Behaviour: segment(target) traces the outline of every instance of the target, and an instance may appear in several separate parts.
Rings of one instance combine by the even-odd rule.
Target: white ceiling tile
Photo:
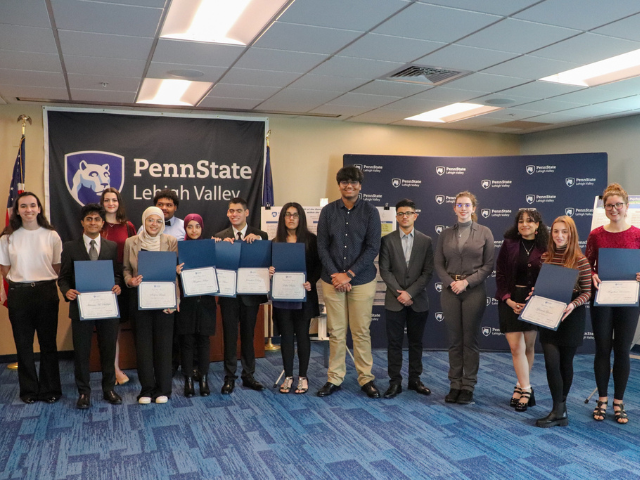
[[[535,81],[500,92],[500,95],[504,95],[506,97],[510,97],[510,95],[514,95],[532,98],[533,99],[542,99],[557,96],[569,92],[583,89],[584,87],[539,81]]]
[[[89,90],[131,92],[137,92],[141,79],[129,77],[120,77],[112,75],[94,75],[72,74],[68,74],[69,84],[73,94],[73,89]],[[107,87],[102,87],[102,82],[107,83]]]
[[[244,99],[264,100],[276,93],[280,89],[277,87],[271,87],[246,85],[228,84],[221,83],[214,86],[209,96],[214,97],[220,97]]]
[[[538,57],[531,55],[525,55],[484,70],[483,73],[487,73],[511,76],[531,80],[535,80],[580,66],[579,64]]]
[[[480,1],[476,0],[417,0],[422,3],[436,4],[456,8],[493,14],[506,16],[514,13],[540,1],[541,0],[511,0],[507,1],[501,0],[484,0]]]
[[[117,0],[117,3],[122,4],[138,6],[152,7],[159,8],[163,8],[167,0]],[[92,1],[99,1],[97,0],[89,0]],[[53,0],[56,1],[58,0]]]
[[[44,0],[4,0],[0,2],[0,24],[8,24],[27,26],[50,28],[50,24],[47,7]],[[6,28],[2,25],[0,29]]]
[[[508,18],[483,30],[457,42],[464,45],[523,54],[537,49],[580,33],[579,31],[575,30]]]
[[[0,24],[0,47],[4,50],[29,52],[44,53],[57,53],[57,49],[51,28],[42,28],[14,25]]]
[[[0,68],[0,84],[9,85],[19,85],[45,87],[60,88],[65,88],[65,83],[64,78],[61,72],[50,72],[32,71],[5,69]]]
[[[376,80],[353,90],[353,93],[360,93],[378,95],[386,95],[398,97],[404,97],[425,91],[433,87],[414,83],[378,80]]]
[[[365,78],[371,80],[388,74],[405,64],[398,62],[387,62],[383,61],[336,56],[331,58],[313,70],[313,75],[332,75],[350,77]]]
[[[512,58],[517,54],[493,50],[483,49],[460,45],[456,44],[452,44],[417,60],[415,63],[449,69],[455,69],[471,71],[478,71]]]
[[[394,13],[408,5],[405,0],[347,0],[296,0],[279,19],[279,21],[293,23],[363,31],[367,31]]]
[[[152,61],[146,74],[147,78],[160,78],[175,79],[176,77],[168,73],[169,71],[178,70],[196,70],[202,72],[202,76],[193,78],[192,80],[197,81],[216,83],[228,68],[222,67],[194,65],[189,65],[155,62]]]
[[[362,34],[361,32],[350,30],[277,22],[255,43],[254,47],[311,53],[332,54],[341,49]]]
[[[236,64],[237,67],[251,69],[261,69],[277,71],[300,73],[305,73],[324,60],[328,56],[319,54],[287,51],[252,47],[240,58]]]
[[[298,73],[251,69],[239,68],[234,66],[224,77],[223,80],[226,83],[234,83],[246,85],[252,85],[278,87],[282,88],[292,82],[300,76]]]
[[[198,65],[224,67],[229,67],[240,55],[246,48],[242,46],[232,45],[223,45],[208,43],[191,42],[165,39],[160,39],[156,47],[153,57],[153,62],[170,63],[188,65]]]
[[[358,115],[346,120],[351,122],[374,123],[386,124],[402,120],[405,118],[403,115],[397,112],[389,111],[383,112],[385,111],[375,110]]]
[[[535,56],[576,63],[582,65],[598,61],[617,55],[635,50],[640,48],[640,42],[636,42],[590,33],[585,33],[576,37],[569,39],[563,41],[539,50],[535,52]]]
[[[442,101],[437,101],[421,99],[417,99],[413,96],[408,98],[402,99],[379,108],[378,111],[393,111],[402,112],[407,117],[420,113],[433,110],[447,105],[450,102]]]
[[[21,85],[4,85],[0,84],[0,92],[8,101],[10,97],[19,97],[54,100],[69,100],[66,88],[56,88]]]
[[[145,66],[143,61],[129,59],[66,55],[64,57],[66,69],[68,73],[84,74],[91,75],[110,75],[126,77],[141,77]]]
[[[347,93],[327,103],[327,105],[340,105],[354,107],[367,107],[371,109],[377,108],[392,102],[398,100],[398,97],[388,96],[374,95],[355,93]]]
[[[523,79],[519,78],[481,73],[475,73],[447,83],[447,87],[466,90],[477,91],[485,93],[489,93],[498,91],[524,83]]]
[[[260,102],[259,100],[226,98],[208,96],[197,106],[200,107],[233,110],[250,110],[256,107]]]
[[[99,102],[125,104],[134,103],[136,95],[136,92],[126,91],[115,91],[88,89],[72,89],[71,93],[73,101]]]
[[[582,117],[582,118],[621,112],[640,107],[640,96],[630,97],[627,99],[620,99],[577,108],[562,112],[570,115],[577,115]]]
[[[98,34],[60,30],[59,34],[63,55],[95,56],[99,57],[122,58],[146,60],[149,54],[154,39],[151,38]]]
[[[483,115],[483,117],[493,119],[498,119],[504,122],[519,120],[529,118],[533,116],[539,115],[542,113],[548,113],[543,110],[530,110],[525,108],[523,105],[522,108],[507,108],[500,110],[496,111]]]
[[[638,14],[618,21],[594,30],[592,33],[596,33],[604,35],[636,41],[640,41],[640,14]]]
[[[634,1],[622,0],[548,0],[515,15],[516,18],[553,25],[585,30],[589,30],[640,11],[640,4]]]
[[[57,72],[61,72],[62,70],[58,54],[50,54],[27,52],[0,50],[0,65],[4,68],[24,70],[33,70]]]
[[[448,88],[443,86],[444,87],[436,87],[432,89],[409,98],[446,102],[448,104],[466,101],[477,97],[483,95],[484,92],[480,91],[474,91],[459,89]]]
[[[314,109],[340,95],[340,93],[314,90],[288,88],[283,90],[259,105],[259,110],[270,110],[294,112],[305,112]]]
[[[91,1],[79,0],[57,0],[52,3],[57,29],[66,30],[145,37],[154,37],[162,13],[161,9]]]
[[[373,31],[376,33],[449,43],[457,40],[499,20],[501,17],[493,15],[418,3],[415,3],[385,22]]]
[[[635,95],[640,91],[640,79],[636,78],[620,82],[588,88],[581,90],[554,97],[555,100],[585,104],[590,104],[608,101]]]
[[[582,117],[575,115],[571,115],[565,112],[561,112],[557,113],[551,113],[537,116],[529,119],[531,121],[539,122],[544,123],[566,123],[564,122],[575,120]]]
[[[308,74],[301,77],[292,84],[290,87],[319,90],[326,90],[343,93],[351,90],[369,81],[368,79],[353,77],[346,77],[323,75]]]
[[[473,101],[474,103],[478,103],[486,105],[497,106],[506,106],[510,107],[524,104],[529,103],[535,100],[534,98],[520,96],[508,94],[508,95],[504,92],[497,92],[499,93],[490,94],[482,97],[474,98]],[[497,105],[492,101],[497,99],[502,100],[507,99],[511,101],[510,103]]]
[[[553,99],[549,99],[532,102],[519,106],[523,109],[528,109],[536,111],[553,113],[574,108],[577,106],[582,106],[582,105],[570,102],[567,102],[559,100],[558,99],[563,97],[556,97]]]
[[[321,106],[310,111],[310,113],[316,113],[332,115],[338,115],[343,118],[349,117],[361,114],[372,109],[365,107],[361,107],[338,105],[326,104]]]
[[[340,56],[354,57],[388,61],[403,62],[409,62],[426,54],[444,46],[445,44],[441,42],[426,41],[400,37],[376,34],[367,34],[340,52]]]

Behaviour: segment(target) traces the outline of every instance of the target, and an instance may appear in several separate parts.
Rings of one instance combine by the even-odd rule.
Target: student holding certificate
[[[311,318],[319,316],[319,308],[316,284],[320,277],[322,268],[318,254],[317,245],[317,236],[308,231],[306,215],[303,208],[300,204],[291,202],[284,205],[280,213],[276,236],[273,242],[301,243],[305,244],[305,257],[307,280],[303,285],[307,293],[305,302],[287,302],[273,300],[274,320],[281,335],[281,350],[285,374],[285,378],[279,389],[280,393],[289,393],[293,384],[294,333],[297,341],[299,368],[298,384],[295,390],[295,394],[305,394],[308,390],[307,368],[309,364],[310,354],[310,343],[309,330]],[[275,274],[275,267],[270,267],[270,274]]]
[[[184,394],[187,398],[195,396],[194,381],[194,355],[197,360],[197,370],[199,382],[200,396],[208,396],[210,392],[208,381],[208,375],[210,359],[210,336],[216,333],[216,306],[215,297],[210,295],[201,295],[199,296],[181,297],[180,309],[176,317],[176,328],[180,341],[181,365],[185,379]],[[186,234],[184,240],[188,241],[202,239],[203,223],[202,217],[197,214],[188,214],[184,220]],[[177,274],[181,273],[183,263],[177,267]]]
[[[525,305],[525,301],[539,274],[542,262],[541,258],[547,249],[548,231],[539,212],[533,209],[520,209],[516,215],[514,225],[505,232],[503,244],[498,255],[496,266],[496,298],[499,302],[498,309],[501,333],[505,334],[511,350],[515,372],[518,380],[509,404],[520,412],[526,411],[528,407],[535,405],[535,397],[528,377],[533,366],[537,331],[536,326],[518,319]]]
[[[69,316],[72,321],[72,332],[74,351],[74,372],[79,395],[76,405],[77,409],[88,409],[91,405],[90,369],[89,364],[93,332],[96,328],[102,372],[102,382],[103,398],[112,405],[120,405],[123,399],[113,390],[116,382],[115,363],[116,344],[119,326],[119,318],[98,318],[94,320],[82,319],[78,303],[82,295],[77,288],[75,262],[106,260],[110,260],[113,266],[113,275],[110,279],[112,287],[111,291],[116,295],[120,295],[122,279],[121,268],[117,267],[117,244],[100,236],[106,213],[101,204],[86,204],[81,211],[82,236],[76,240],[65,242],[62,254],[62,263],[58,283],[65,300],[70,303]],[[96,312],[91,312],[93,318],[93,314],[104,315],[104,308],[99,307]],[[111,300],[114,311],[116,308],[116,300],[112,295]],[[83,311],[85,318],[89,312]]]
[[[166,251],[177,252],[177,240],[172,236],[163,234],[165,225],[163,212],[157,207],[149,207],[142,213],[142,232],[126,240],[124,251],[124,279],[127,286],[132,289],[131,318],[135,334],[137,367],[142,390],[137,398],[139,404],[159,403],[166,403],[171,395],[171,384],[172,372],[171,357],[175,309],[153,310],[138,310],[138,288],[144,279],[138,272],[138,256],[140,251]]]
[[[573,376],[573,359],[578,348],[583,342],[586,315],[585,306],[591,295],[591,269],[588,261],[580,250],[577,230],[574,221],[568,216],[557,217],[551,227],[551,237],[547,251],[542,258],[543,262],[568,268],[579,269],[578,281],[574,288],[572,300],[567,306],[561,322],[557,330],[540,328],[540,339],[543,349],[548,382],[553,401],[553,408],[549,415],[536,421],[536,426],[544,428],[569,425],[566,407],[566,399],[571,387]]]
[[[594,367],[599,396],[593,417],[596,421],[604,421],[608,399],[608,387],[611,369],[610,364],[611,349],[614,351],[614,364],[613,368],[614,388],[613,408],[616,422],[626,424],[629,420],[624,408],[623,398],[630,372],[630,361],[629,354],[639,317],[640,308],[636,306],[613,307],[605,306],[592,306],[591,310],[593,330],[596,344]],[[640,249],[640,229],[630,225],[626,221],[628,206],[628,194],[619,184],[615,183],[608,186],[603,193],[603,203],[609,224],[594,229],[590,234],[587,241],[586,255],[593,269],[593,284],[595,289],[599,288],[601,282],[598,276],[598,253],[601,248]],[[636,273],[636,280],[640,282],[640,273]]]

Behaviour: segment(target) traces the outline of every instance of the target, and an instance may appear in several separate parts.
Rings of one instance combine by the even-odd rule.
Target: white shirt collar
[[[248,227],[248,224],[245,224],[244,228],[240,230],[238,230],[234,227],[232,226],[234,234],[234,238],[237,238],[238,231],[242,233],[242,239],[244,239],[245,238]]]
[[[96,239],[92,239],[83,233],[83,239],[87,252],[89,252],[90,248],[90,244],[91,240],[95,240],[96,244],[96,248],[98,252],[100,252],[101,244],[101,238],[100,234]]]
[[[414,235],[415,228],[413,228],[411,232],[409,234],[405,234],[403,230],[401,229],[399,230],[401,239],[405,237],[413,237]]]

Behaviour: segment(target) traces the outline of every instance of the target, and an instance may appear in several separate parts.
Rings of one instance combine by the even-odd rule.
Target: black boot
[[[199,385],[200,389],[200,395],[203,396],[209,396],[210,394],[210,389],[208,383],[208,377],[206,374],[202,374],[200,377]]]
[[[557,426],[566,426],[569,424],[566,406],[566,402],[560,402],[556,403],[554,402],[553,410],[547,416],[536,421],[536,427],[547,428]]]
[[[194,386],[193,382],[193,378],[189,376],[185,376],[184,395],[185,397],[189,398],[194,396],[195,394]]]

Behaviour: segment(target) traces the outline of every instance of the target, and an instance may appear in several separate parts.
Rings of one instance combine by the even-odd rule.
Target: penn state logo
[[[393,178],[392,181],[392,186],[396,188],[398,188],[401,184],[401,179],[397,178]]]
[[[526,168],[526,173],[530,175],[533,175],[531,174],[535,173],[535,166],[533,165],[527,165]]]
[[[575,178],[571,177],[567,177],[566,179],[565,177],[565,182],[568,187],[571,187],[575,185]]]
[[[489,327],[482,327],[482,334],[486,337],[490,336],[491,332],[491,328]]]
[[[528,204],[533,204],[535,201],[535,195],[531,194],[527,194],[525,199]]]
[[[442,176],[445,172],[445,167],[443,166],[438,166],[437,165],[436,170],[437,175]]]
[[[443,195],[436,195],[435,198],[436,203],[441,204],[443,204],[445,200],[445,196]]]
[[[486,297],[486,306],[490,306],[491,304],[491,297]]]
[[[435,312],[435,317],[436,321],[441,322],[444,320],[444,316],[443,312]]]
[[[481,209],[481,215],[483,218],[487,218],[489,217],[491,212],[490,209]]]
[[[443,285],[442,282],[435,282],[434,287],[435,285],[435,290],[439,293],[443,292],[442,291],[442,289]]]
[[[363,197],[362,198],[362,193],[360,193],[359,192],[358,197],[361,201]]]
[[[274,217],[274,218],[278,216],[278,213],[274,211],[272,213],[272,217]]]
[[[362,170],[362,164],[354,164],[353,166],[358,169],[361,170]]]
[[[441,234],[444,229],[444,226],[442,225],[436,225],[435,228],[435,230],[438,235]]]
[[[574,215],[575,211],[576,210],[572,207],[569,207],[565,208],[565,215],[572,217]]]
[[[83,206],[89,203],[99,203],[101,194],[106,188],[111,187],[121,191],[124,184],[124,156],[108,152],[96,151],[82,151],[65,154],[65,181],[69,192],[76,201]]]
[[[482,180],[481,183],[482,188],[487,189],[489,189],[491,185],[491,180]]]

